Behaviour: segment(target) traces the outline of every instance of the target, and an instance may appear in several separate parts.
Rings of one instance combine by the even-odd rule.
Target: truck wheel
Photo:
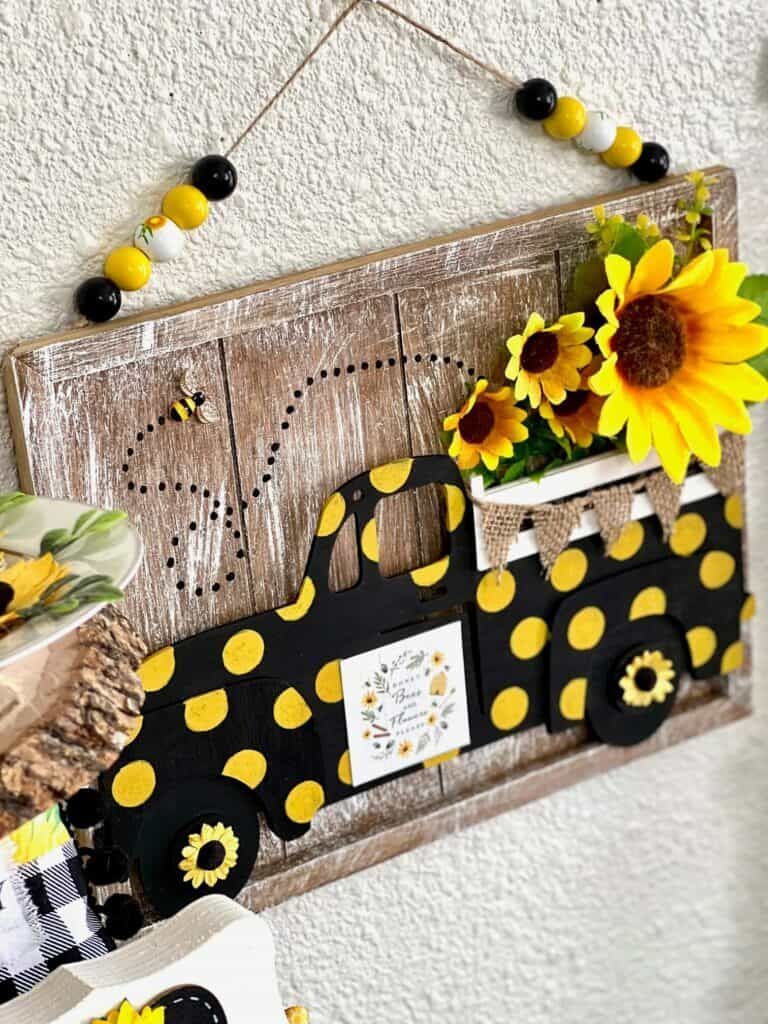
[[[176,786],[148,814],[141,827],[136,853],[143,890],[148,901],[162,917],[169,917],[199,897],[213,893],[236,896],[250,877],[259,849],[259,826],[256,803],[250,791],[239,782],[225,778],[193,780]]]
[[[681,675],[687,668],[687,661],[678,626],[669,617],[653,616],[633,621],[611,632],[601,643],[592,660],[587,691],[587,716],[592,729],[599,739],[610,745],[630,746],[649,738],[661,725],[673,708]]]

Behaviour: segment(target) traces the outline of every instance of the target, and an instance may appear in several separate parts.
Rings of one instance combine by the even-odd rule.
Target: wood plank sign
[[[619,454],[594,466],[589,460],[545,477],[546,501],[586,492],[608,479],[632,481],[631,529],[620,545],[608,552],[587,511],[556,570],[543,575],[533,531],[524,532],[500,569],[489,563],[461,474],[442,449],[439,427],[480,374],[501,381],[506,337],[520,331],[533,308],[550,321],[562,312],[572,268],[587,252],[584,230],[594,200],[410,246],[19,348],[8,361],[7,378],[22,484],[37,491],[125,508],[142,533],[147,558],[123,608],[155,651],[140,670],[146,693],[143,723],[119,760],[99,781],[106,805],[105,835],[128,854],[148,902],[166,916],[208,891],[235,894],[256,910],[626,761],[749,713],[750,683],[736,657],[746,596],[740,511],[705,472],[694,466],[680,496],[696,541],[670,545],[638,467]],[[666,700],[628,710],[615,703],[616,668],[640,657],[649,638],[664,648]],[[672,179],[601,199],[608,215],[650,213],[663,229],[674,223],[687,183]],[[711,194],[714,243],[736,251],[736,187],[733,172],[721,168]],[[221,413],[216,422],[178,421],[170,414],[184,374]]]

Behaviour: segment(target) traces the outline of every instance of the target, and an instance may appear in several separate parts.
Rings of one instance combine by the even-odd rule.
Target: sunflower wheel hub
[[[629,303],[621,314],[620,325],[614,337],[613,345],[618,357],[617,369],[629,384],[643,388],[661,387],[669,381],[683,364],[686,352],[685,329],[672,304],[662,297],[647,294]]]
[[[226,857],[226,850],[222,843],[214,839],[202,846],[198,854],[197,863],[200,868],[205,871],[212,871],[217,869],[224,861]]]
[[[478,403],[459,421],[459,431],[463,440],[471,444],[481,444],[489,435],[492,431],[494,426],[494,418],[493,411],[485,404]]]

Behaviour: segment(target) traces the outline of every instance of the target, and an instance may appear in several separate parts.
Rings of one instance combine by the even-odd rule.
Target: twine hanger
[[[258,125],[317,55],[326,43],[330,40],[356,8],[365,2],[401,20],[417,31],[453,52],[511,89],[519,89],[523,83],[519,80],[477,57],[462,47],[383,0],[352,0],[280,87],[256,114],[247,126],[226,151],[225,155],[228,159]]]

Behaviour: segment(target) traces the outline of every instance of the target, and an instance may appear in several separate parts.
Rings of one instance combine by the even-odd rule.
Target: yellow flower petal
[[[674,260],[674,249],[670,241],[665,239],[658,242],[645,252],[638,262],[626,291],[625,302],[628,303],[638,296],[656,291],[662,288],[672,275]]]
[[[631,277],[632,267],[631,263],[625,258],[619,255],[612,253],[605,258],[605,272],[609,284],[618,297],[620,305],[624,304],[626,290]]]

